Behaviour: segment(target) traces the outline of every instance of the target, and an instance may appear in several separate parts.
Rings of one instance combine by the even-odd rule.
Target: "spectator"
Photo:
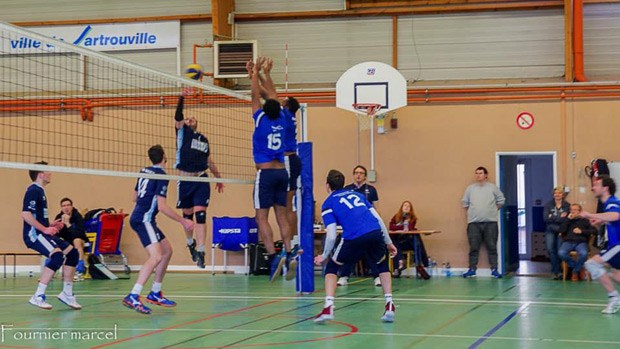
[[[500,278],[503,276],[498,272],[497,251],[498,227],[497,222],[499,209],[504,205],[505,201],[504,195],[495,184],[488,182],[488,170],[484,167],[480,166],[475,171],[476,182],[468,186],[462,198],[462,206],[467,208],[467,234],[470,247],[469,258],[469,269],[461,275],[465,278],[475,277],[477,268],[480,247],[483,241],[485,243],[491,268],[491,275],[495,278]]]
[[[543,216],[546,224],[545,239],[545,243],[551,263],[551,271],[556,281],[562,279],[562,275],[560,271],[560,260],[558,253],[560,243],[559,234],[559,228],[561,224],[567,220],[567,216],[570,210],[570,204],[565,199],[565,194],[562,187],[555,187],[553,193],[553,200],[549,201],[544,207]]]
[[[564,240],[559,247],[558,254],[561,260],[565,261],[572,270],[571,281],[585,280],[585,274],[582,267],[588,256],[588,243],[590,235],[596,233],[596,228],[593,227],[587,219],[579,217],[583,207],[577,203],[570,205],[570,213],[567,220],[561,224],[558,230]],[[578,253],[578,258],[575,262],[568,254],[573,250]]]
[[[85,243],[89,242],[88,238],[85,233],[84,220],[83,216],[74,208],[72,200],[66,197],[60,200],[61,212],[56,215],[55,220],[60,220],[64,225],[57,235],[59,237],[72,244],[79,254],[79,260],[75,272],[74,281],[81,281],[85,272],[84,251]]]
[[[393,240],[398,252],[394,258],[394,263],[395,267],[392,276],[398,278],[406,267],[403,259],[402,252],[404,250],[414,251],[416,268],[418,272],[424,279],[428,279],[428,273],[424,270],[424,265],[428,265],[428,259],[420,234],[398,234]],[[413,206],[410,201],[404,201],[401,205],[398,211],[392,218],[389,225],[390,231],[413,231],[417,230],[416,226],[417,218],[414,211]]]

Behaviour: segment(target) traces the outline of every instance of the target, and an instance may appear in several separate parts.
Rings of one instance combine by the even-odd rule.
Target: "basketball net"
[[[369,130],[371,126],[372,121],[374,117],[380,110],[382,106],[381,104],[365,103],[357,103],[352,105],[355,108],[358,121],[358,130],[360,131],[365,130]]]

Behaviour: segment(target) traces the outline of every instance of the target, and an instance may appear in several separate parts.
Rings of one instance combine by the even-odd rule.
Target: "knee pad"
[[[192,213],[190,214],[183,214],[183,218],[191,220],[193,220],[194,214]]]
[[[74,248],[66,254],[66,258],[65,265],[72,267],[76,267],[79,261],[79,255],[78,251]]]
[[[206,211],[197,211],[196,213],[195,211],[196,219],[196,223],[199,224],[205,224],[206,222]]]
[[[340,267],[338,264],[337,264],[330,258],[327,263],[327,264],[325,268],[325,274],[337,274]]]
[[[64,259],[63,254],[60,252],[55,252],[50,255],[46,263],[46,267],[54,271],[57,271],[63,265]]]
[[[584,263],[585,268],[589,271],[593,280],[595,280],[599,278],[603,275],[604,275],[606,271],[604,266],[598,263],[591,260],[589,260]]]

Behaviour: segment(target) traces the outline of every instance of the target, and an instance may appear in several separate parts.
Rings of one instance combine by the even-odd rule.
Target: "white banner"
[[[180,42],[180,21],[166,21],[164,22],[134,23],[97,24],[37,27],[30,28],[32,31],[82,47],[96,51],[144,50],[151,49],[176,48]],[[50,48],[53,46],[25,36],[19,35],[15,37],[3,38],[1,46],[0,54],[40,53],[52,51],[59,52]]]

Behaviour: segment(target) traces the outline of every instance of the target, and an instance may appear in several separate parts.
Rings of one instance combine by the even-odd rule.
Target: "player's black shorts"
[[[178,199],[176,208],[192,208],[196,206],[201,206],[208,207],[210,198],[210,182],[200,182],[180,181],[177,183],[178,189]],[[203,173],[200,177],[208,177],[207,173]]]
[[[296,190],[299,186],[299,179],[301,172],[302,165],[301,160],[297,154],[290,155],[286,155],[284,159],[285,163],[285,167],[288,173],[289,177],[287,191],[291,191]]]
[[[288,177],[287,171],[284,169],[261,169],[257,171],[254,190],[254,209],[267,208],[277,205],[286,207],[286,200]]]

